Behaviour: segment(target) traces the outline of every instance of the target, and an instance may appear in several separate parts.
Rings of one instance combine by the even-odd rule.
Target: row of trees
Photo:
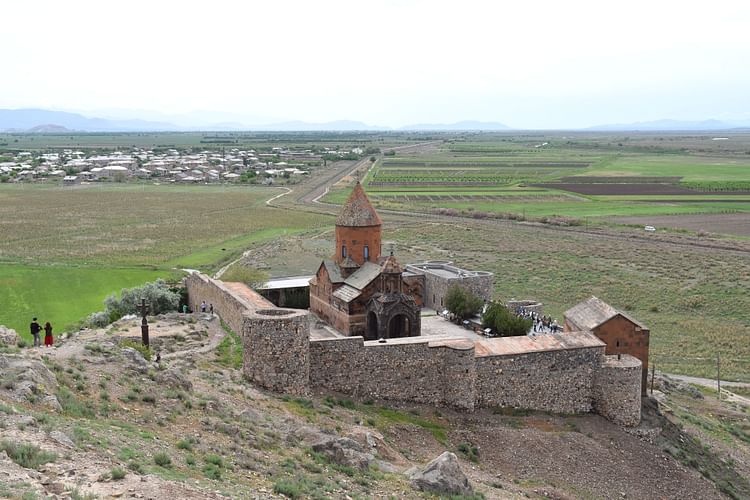
[[[533,321],[516,316],[501,302],[490,302],[482,315],[482,327],[491,329],[496,336],[520,336],[528,334]],[[484,301],[472,292],[458,285],[452,285],[448,290],[446,298],[446,309],[460,321],[470,318],[480,313],[484,305]]]

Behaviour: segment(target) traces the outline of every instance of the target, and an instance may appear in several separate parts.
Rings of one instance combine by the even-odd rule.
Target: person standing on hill
[[[41,346],[39,335],[41,327],[37,321],[37,317],[34,317],[30,325],[30,333],[32,334],[34,341],[34,347]]]
[[[51,325],[50,322],[46,322],[44,327],[45,333],[44,345],[47,346],[51,347],[53,344],[53,335],[52,330],[53,330]]]

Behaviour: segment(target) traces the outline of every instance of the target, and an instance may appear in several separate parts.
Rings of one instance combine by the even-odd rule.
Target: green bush
[[[37,469],[46,463],[53,462],[57,459],[57,455],[43,450],[37,446],[29,444],[19,444],[3,439],[0,443],[0,449],[6,452],[9,458],[22,467],[32,469]]]
[[[446,309],[460,319],[464,319],[472,317],[478,313],[481,309],[483,304],[483,300],[471,292],[458,285],[451,285],[448,290],[445,303]]]
[[[189,440],[183,439],[176,443],[176,447],[179,449],[190,451],[193,449],[192,444]]]
[[[520,336],[527,335],[532,325],[532,320],[519,317],[512,313],[504,304],[497,302],[492,302],[484,313],[482,320],[482,324],[483,328],[489,328],[498,335],[503,337],[512,336]]]
[[[160,279],[154,282],[128,289],[122,289],[118,298],[114,293],[104,300],[105,310],[90,315],[86,320],[90,327],[102,327],[129,314],[138,314],[142,298],[146,300],[150,315],[156,315],[177,310],[180,302],[180,294],[170,289],[164,280]]]
[[[128,340],[123,340],[120,344],[121,347],[129,347],[134,349],[138,351],[143,356],[146,361],[151,361],[152,355],[150,348],[146,346],[141,343]]]
[[[111,478],[116,481],[125,478],[126,474],[125,470],[120,467],[115,467],[111,469]]]
[[[171,467],[172,463],[171,459],[167,453],[163,452],[159,452],[154,455],[153,459],[155,464],[161,467],[167,468]]]

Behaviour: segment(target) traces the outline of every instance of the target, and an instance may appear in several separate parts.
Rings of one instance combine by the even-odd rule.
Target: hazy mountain
[[[607,131],[694,131],[727,130],[736,128],[747,127],[750,123],[726,122],[713,119],[697,121],[683,121],[677,120],[663,119],[653,121],[637,122],[625,124],[614,124],[600,125],[587,128],[586,130]]]
[[[0,109],[0,130],[27,130],[44,125],[52,124],[71,130],[93,132],[140,131],[170,131],[177,130],[180,128],[172,124],[133,119],[129,120],[111,120],[99,118],[91,118],[75,113],[37,109]]]
[[[447,124],[417,124],[400,127],[400,130],[447,131],[486,131],[511,130],[511,128],[504,124],[497,122],[467,121],[458,122]]]
[[[46,124],[42,125],[36,126],[27,130],[27,132],[34,133],[61,133],[70,132],[70,129],[63,126],[52,124]]]
[[[291,121],[252,126],[248,129],[253,130],[284,131],[365,131],[392,130],[388,127],[372,126],[359,121],[343,120],[333,121],[321,123],[316,123],[300,121]]]

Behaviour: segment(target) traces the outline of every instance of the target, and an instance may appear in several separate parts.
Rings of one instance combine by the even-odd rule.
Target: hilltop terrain
[[[0,494],[10,498],[223,498],[423,498],[425,494],[414,489],[405,473],[448,451],[456,454],[477,498],[721,498],[726,494],[738,499],[750,495],[750,435],[747,422],[750,410],[738,403],[720,402],[711,394],[663,377],[657,381],[657,400],[647,400],[641,427],[626,431],[595,415],[569,416],[508,410],[465,413],[422,406],[395,406],[377,401],[353,401],[323,394],[294,398],[261,391],[246,382],[241,375],[241,348],[236,336],[222,328],[216,316],[172,314],[151,318],[153,351],[160,354],[161,362],[147,361],[131,345],[139,339],[139,320],[126,318],[103,330],[84,330],[48,349],[4,347],[0,359],[0,425],[3,429],[0,456]]]

